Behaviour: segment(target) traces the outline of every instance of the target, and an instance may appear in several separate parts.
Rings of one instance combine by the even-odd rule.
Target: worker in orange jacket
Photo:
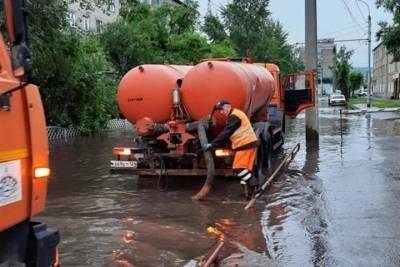
[[[232,168],[239,178],[244,190],[246,199],[252,198],[258,185],[258,181],[252,172],[256,156],[258,141],[257,137],[247,116],[243,111],[233,108],[229,102],[225,100],[221,100],[215,104],[214,110],[222,113],[228,119],[225,127],[221,133],[210,143],[205,145],[203,149],[207,151],[224,143],[229,139],[232,145],[232,148],[235,152],[234,160]]]

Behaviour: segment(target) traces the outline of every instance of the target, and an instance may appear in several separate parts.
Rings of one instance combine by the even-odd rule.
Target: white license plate
[[[112,168],[137,168],[137,161],[116,161],[112,160],[110,163]]]

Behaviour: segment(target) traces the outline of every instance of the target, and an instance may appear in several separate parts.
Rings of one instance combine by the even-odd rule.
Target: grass
[[[371,105],[372,107],[383,108],[395,108],[400,107],[400,100],[383,99],[372,97],[371,100]],[[353,97],[355,98],[350,98],[350,100],[348,101],[350,105],[359,104],[367,104],[367,97]]]

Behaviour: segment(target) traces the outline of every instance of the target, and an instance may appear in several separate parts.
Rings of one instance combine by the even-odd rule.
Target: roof
[[[182,1],[178,0],[171,0],[174,2],[180,5],[184,5],[184,3]]]
[[[381,41],[374,49],[373,47],[373,51],[377,50],[379,47],[383,45],[383,44]]]

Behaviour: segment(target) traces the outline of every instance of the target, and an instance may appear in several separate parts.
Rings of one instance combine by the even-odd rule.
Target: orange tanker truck
[[[59,241],[59,235],[56,230],[48,228],[44,223],[31,221],[31,218],[44,210],[46,198],[48,177],[50,172],[48,158],[48,148],[45,118],[40,95],[37,87],[29,83],[29,73],[31,68],[30,53],[26,43],[26,28],[25,17],[26,9],[24,0],[5,0],[3,9],[6,19],[7,35],[12,46],[9,50],[0,34],[0,178],[0,266],[58,266],[56,248]]]
[[[216,102],[222,99],[230,101],[233,107],[244,111],[250,119],[260,142],[258,147],[256,165],[254,172],[257,177],[262,178],[268,170],[272,154],[284,143],[285,114],[294,117],[302,110],[315,105],[314,89],[315,75],[312,71],[289,75],[282,86],[279,68],[273,64],[252,64],[249,60],[237,61],[225,59],[204,60],[195,66],[155,65],[142,65],[131,70],[121,80],[118,91],[118,104],[123,115],[133,124],[137,134],[131,146],[114,148],[115,159],[111,161],[111,172],[134,174],[144,176],[207,176],[205,185],[195,198],[202,199],[210,189],[214,176],[234,176],[230,168],[234,153],[229,147],[208,152],[202,151],[201,147],[222,130],[226,122],[222,117],[212,111]]]

